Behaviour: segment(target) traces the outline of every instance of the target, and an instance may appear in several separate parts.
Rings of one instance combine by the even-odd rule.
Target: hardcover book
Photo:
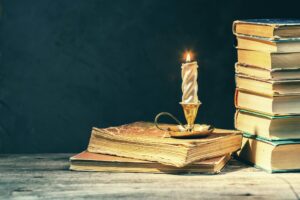
[[[235,95],[235,104],[236,108],[252,111],[265,114],[272,116],[293,115],[300,115],[300,95],[290,96],[269,96],[260,94],[253,92],[237,89]]]
[[[262,37],[274,39],[283,38],[289,38],[300,37],[300,20],[296,19],[248,19],[246,20],[237,20],[233,22],[233,33],[237,35],[246,35]]]
[[[242,135],[239,131],[219,129],[215,129],[208,137],[199,139],[176,139],[169,136],[168,132],[157,129],[153,123],[141,122],[138,122],[130,124],[114,127],[104,128],[93,128],[88,148],[88,152],[107,154],[143,160],[153,161],[168,165],[179,167],[183,167],[196,161],[203,160],[228,154],[236,151],[240,148]],[[165,128],[176,125],[166,125],[160,125]]]
[[[134,159],[102,154],[92,153],[85,151],[70,158],[71,166],[70,164],[70,169],[76,171],[87,171],[110,172],[135,173],[200,173],[215,174],[220,172],[226,164],[230,158],[230,155],[226,155],[210,159],[197,162],[181,168],[174,167],[169,165],[163,165],[159,163],[155,162]]]
[[[266,69],[244,64],[239,63],[235,63],[235,70],[236,74],[240,74],[246,76],[251,77],[255,79],[257,78],[263,80],[269,81],[286,80],[293,80],[300,79],[300,68],[282,69]]]
[[[243,90],[250,91],[264,95],[271,96],[279,96],[296,95],[300,95],[300,80],[276,80],[278,81],[270,80],[265,80],[244,75],[240,74],[236,74],[236,87]]]
[[[300,115],[292,116],[288,115],[284,116],[271,116],[255,112],[252,112],[248,110],[237,110],[235,116],[235,128],[245,133],[263,138],[267,140],[283,140],[300,139]]]
[[[299,157],[300,153],[300,140],[271,141],[265,140],[259,137],[253,137],[252,135],[244,134],[241,150],[237,154],[239,159],[251,163],[255,166],[264,169],[269,172],[273,173],[274,172],[283,172],[296,171],[300,171],[300,161]]]
[[[282,39],[272,40],[264,38],[260,38],[252,36],[237,36],[237,48],[239,49],[243,49],[259,51],[275,53],[280,53],[299,52],[300,50],[300,38]]]
[[[259,51],[256,51],[244,49],[238,49],[238,62],[244,65],[249,65],[261,68],[270,70],[275,69],[292,69],[294,68],[299,69],[300,67],[300,52],[286,53],[275,53]]]

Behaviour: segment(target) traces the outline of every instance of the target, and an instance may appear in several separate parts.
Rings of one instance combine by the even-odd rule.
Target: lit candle
[[[190,53],[187,53],[186,60],[186,62],[182,64],[182,94],[182,103],[190,104],[194,104],[199,103],[198,94],[197,96],[198,91],[198,87],[197,80],[198,72],[197,70],[198,66],[196,61],[191,62],[191,57]]]

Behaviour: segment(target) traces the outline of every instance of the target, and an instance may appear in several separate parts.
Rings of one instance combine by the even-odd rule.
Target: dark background
[[[169,111],[184,120],[182,110],[178,103],[181,99],[181,83],[180,70],[182,55],[186,49],[194,50],[199,66],[199,97],[203,104],[199,111],[198,122],[211,124],[223,128],[233,128],[234,106],[233,102],[234,88],[234,65],[236,54],[231,27],[233,20],[249,18],[295,18],[300,17],[298,1],[277,3],[273,1],[228,1],[200,0],[196,1],[152,0],[111,0],[6,0],[1,2],[0,59],[1,63],[0,78],[0,153],[68,152],[78,152],[86,148],[92,126],[104,127],[143,120],[151,121],[159,111]]]

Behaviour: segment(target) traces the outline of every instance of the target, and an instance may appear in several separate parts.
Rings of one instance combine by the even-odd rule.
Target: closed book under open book
[[[210,159],[197,162],[181,168],[174,167],[169,165],[163,165],[159,163],[155,162],[147,161],[115,156],[108,155],[102,154],[92,153],[85,151],[70,158],[71,166],[70,164],[70,169],[76,171],[87,171],[110,172],[118,172],[125,173],[123,172],[134,173],[203,173],[214,174],[219,173],[226,164],[231,157],[230,155],[226,155]]]

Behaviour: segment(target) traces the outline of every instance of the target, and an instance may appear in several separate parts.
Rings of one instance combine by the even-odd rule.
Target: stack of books
[[[235,127],[244,133],[242,148],[238,155],[242,159],[268,171],[273,172],[278,172],[295,171],[300,170],[300,20],[292,20],[258,19],[256,20],[241,20],[233,22],[233,31],[237,38],[237,47],[238,61],[235,66],[236,76],[236,84],[235,105],[237,109],[235,116]]]
[[[231,153],[235,152],[241,148],[242,136],[240,131],[219,129],[215,129],[212,134],[205,138],[183,139],[179,139],[171,138],[167,131],[163,131],[157,128],[153,123],[141,122],[136,122],[129,124],[115,127],[103,128],[93,128],[87,150],[70,158],[71,163],[70,170],[83,171],[122,172],[167,173],[218,173],[225,165],[230,158]],[[175,126],[173,125],[161,124],[164,128]]]

